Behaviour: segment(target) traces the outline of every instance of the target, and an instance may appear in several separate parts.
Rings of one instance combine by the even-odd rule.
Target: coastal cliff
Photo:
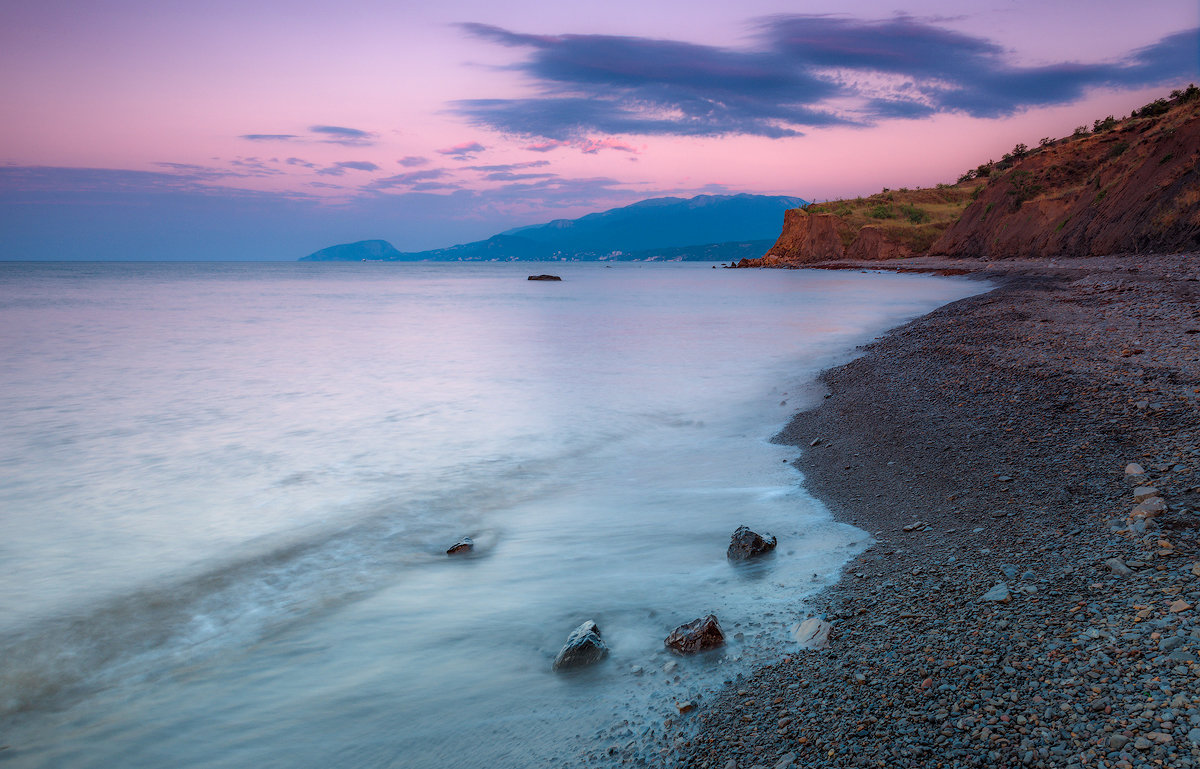
[[[782,231],[774,246],[761,258],[740,260],[738,267],[786,267],[842,260],[877,261],[923,254],[962,213],[984,182],[965,181],[955,185],[940,185],[935,188],[886,190],[871,196],[810,205],[786,211]]]
[[[1101,120],[1099,132],[1053,143],[1013,164],[1012,168],[991,177],[980,195],[931,247],[929,254],[990,259],[1047,256],[1096,256],[1118,253],[1168,253],[1200,250],[1200,98],[1191,98],[1159,115],[1133,116],[1106,128]]]
[[[878,261],[923,255],[989,259],[1099,256],[1122,253],[1175,253],[1200,250],[1200,89],[1191,86],[1142,107],[1121,120],[1106,116],[1062,139],[1043,138],[1033,149],[1019,143],[998,162],[989,161],[965,173],[955,185],[941,184],[934,188],[887,190],[865,198],[836,200],[787,211],[778,241],[762,258],[738,261],[738,267],[789,267],[841,261]]]
[[[836,217],[828,214],[811,213],[804,209],[796,208],[785,212],[783,230],[776,242],[764,256],[755,260],[741,260],[740,264],[753,262],[760,263],[753,266],[775,266],[785,264],[799,264],[811,262],[842,259],[846,255],[838,229]]]

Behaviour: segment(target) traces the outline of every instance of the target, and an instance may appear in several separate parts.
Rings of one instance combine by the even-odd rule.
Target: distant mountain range
[[[670,197],[651,199],[603,212],[505,231],[485,240],[420,252],[400,252],[383,240],[370,240],[328,247],[300,259],[304,261],[374,260],[403,261],[659,260],[720,261],[759,256],[771,246],[780,231],[784,211],[808,204],[799,197],[740,194],[736,195],[703,195],[687,199]]]

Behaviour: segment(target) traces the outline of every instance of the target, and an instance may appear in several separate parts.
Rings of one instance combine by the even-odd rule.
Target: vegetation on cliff
[[[961,257],[1080,256],[1132,252],[1178,252],[1200,248],[1200,92],[1194,85],[1148,104],[1120,120],[1110,115],[1093,121],[1091,129],[1081,125],[1065,139],[1042,138],[1036,147],[1018,144],[998,161],[989,161],[961,175],[956,184],[927,189],[887,190],[865,198],[830,201],[787,212],[782,233],[774,246],[760,259],[742,260],[738,266],[779,266],[841,260],[881,260],[928,253]]]
[[[888,241],[894,243],[907,253],[921,253],[927,250],[947,227],[958,219],[974,195],[978,194],[982,183],[966,181],[953,185],[942,185],[929,189],[913,189],[885,190],[875,195],[812,205],[808,207],[808,213],[828,213],[837,217],[837,228],[844,247],[848,252],[864,227],[874,228]]]
[[[976,169],[975,177],[985,170],[988,183],[980,195],[929,249],[931,254],[968,257],[999,258],[1043,256],[1097,256],[1118,253],[1179,252],[1200,249],[1200,88],[1191,87],[1150,103],[1121,121],[1110,116],[1094,121],[1091,132],[1081,125],[1072,136],[1057,141],[1044,138],[1037,150],[1009,154],[999,163]]]

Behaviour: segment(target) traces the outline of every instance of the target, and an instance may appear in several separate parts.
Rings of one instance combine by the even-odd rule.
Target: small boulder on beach
[[[527,280],[534,281],[562,281],[561,277],[555,275],[545,274],[540,274],[538,275],[532,275],[527,277]]]
[[[720,647],[725,643],[725,636],[715,616],[711,614],[687,623],[676,628],[664,641],[665,646],[675,653],[682,654],[690,654]]]
[[[594,621],[588,620],[572,631],[564,645],[553,662],[553,671],[589,665],[605,659],[609,653],[609,649],[601,638],[599,629]]]
[[[776,547],[777,542],[775,537],[768,534],[766,538],[744,526],[739,526],[732,535],[730,544],[727,550],[727,559],[735,561],[741,561],[767,553]]]
[[[819,617],[814,616],[792,626],[791,630],[793,638],[804,649],[822,649],[828,646],[830,633],[832,629],[832,625]]]
[[[469,537],[463,537],[448,549],[446,551],[447,555],[463,555],[471,553],[474,548],[474,541]]]

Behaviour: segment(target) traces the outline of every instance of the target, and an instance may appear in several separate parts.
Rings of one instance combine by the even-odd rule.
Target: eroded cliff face
[[[846,254],[837,227],[837,218],[828,214],[811,214],[803,209],[790,209],[785,212],[782,232],[773,247],[761,258],[752,260],[743,259],[738,266],[777,266],[843,259]]]
[[[1012,168],[992,176],[979,196],[930,248],[930,254],[958,257],[1004,258],[1055,256],[1096,256],[1120,253],[1178,252],[1200,249],[1200,99],[1193,99],[1160,116],[1124,119],[1109,131],[1055,143],[1018,162]]]
[[[858,261],[886,260],[923,253],[962,212],[977,187],[983,182],[952,185],[939,185],[935,188],[886,190],[873,196],[827,202],[785,212],[783,229],[776,243],[762,258],[741,260],[738,266],[795,266],[847,259]]]
[[[899,258],[911,255],[909,249],[897,242],[886,237],[882,230],[873,226],[864,226],[858,233],[847,252],[846,257],[851,260],[862,261],[873,261]]]
[[[911,255],[910,249],[889,238],[877,227],[865,226],[855,232],[836,215],[825,213],[809,213],[802,209],[786,210],[783,230],[775,245],[760,259],[742,259],[738,267],[772,267],[808,264],[846,259],[860,261],[893,259]],[[844,246],[845,241],[850,241],[850,246]]]

